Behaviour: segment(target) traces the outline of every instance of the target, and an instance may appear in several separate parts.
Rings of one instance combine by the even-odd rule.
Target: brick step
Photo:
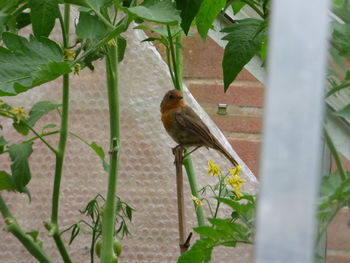
[[[263,101],[264,89],[262,85],[257,82],[256,81],[256,85],[251,85],[251,81],[247,86],[243,81],[238,84],[231,85],[227,92],[225,94],[222,84],[205,84],[207,83],[199,84],[189,84],[188,88],[199,103],[210,103],[215,104],[222,103],[231,105],[255,107],[263,107]]]

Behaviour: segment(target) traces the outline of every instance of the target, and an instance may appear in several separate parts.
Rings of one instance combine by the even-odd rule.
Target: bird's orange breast
[[[174,110],[170,110],[166,111],[162,114],[161,119],[163,123],[164,128],[167,130],[169,130],[174,122],[176,121],[175,118]]]

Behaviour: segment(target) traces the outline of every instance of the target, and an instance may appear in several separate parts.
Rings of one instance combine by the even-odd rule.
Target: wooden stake
[[[187,250],[189,246],[189,240],[185,240],[186,232],[185,212],[184,205],[183,179],[182,167],[183,159],[183,147],[180,145],[173,149],[173,152],[175,156],[176,176],[177,192],[178,214],[179,239],[180,252],[182,254],[187,251]]]

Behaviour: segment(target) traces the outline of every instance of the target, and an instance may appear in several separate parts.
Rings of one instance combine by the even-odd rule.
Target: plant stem
[[[167,25],[168,39],[170,50],[171,56],[171,60],[173,64],[174,77],[175,81],[175,88],[179,90],[182,90],[182,84],[181,86],[179,85],[180,81],[178,73],[178,70],[179,68],[176,63],[177,62],[176,58],[174,45],[173,40],[171,33],[170,27],[168,26]],[[182,82],[182,79],[181,80]]]
[[[219,191],[218,198],[221,198],[222,186],[222,182],[223,180],[220,176],[219,178]],[[217,201],[217,205],[215,210],[214,217],[215,219],[217,216],[218,210],[221,202],[218,200]]]
[[[339,172],[342,179],[343,180],[347,179],[346,178],[346,174],[344,168],[340,159],[340,157],[333,142],[326,129],[325,127],[324,130],[324,134],[326,141],[327,144],[332,154]]]
[[[89,49],[83,54],[78,58],[71,63],[71,65],[76,65],[74,64],[79,63],[88,56],[98,49],[104,45],[109,41],[118,35],[126,29],[127,24],[127,17],[124,17],[122,20],[124,21],[120,24],[105,37],[101,40],[96,43],[93,47]]]
[[[170,74],[174,87],[176,87],[176,84],[175,79],[171,65],[171,62],[170,51],[169,47],[166,46],[166,51],[167,63]]]
[[[175,53],[170,30],[169,26],[167,26],[169,40],[170,44],[170,48],[172,57],[173,67],[175,75],[176,82],[175,83],[175,88],[182,91],[183,90],[182,81],[182,58],[181,39],[181,35],[176,37],[176,55]],[[192,195],[198,198],[198,188],[194,171],[191,157],[187,156],[183,161],[186,172],[190,186]],[[204,209],[201,206],[195,207],[197,217],[198,225],[201,226],[205,225],[205,219],[203,210]],[[184,154],[186,157],[187,151],[186,149]]]
[[[192,161],[192,160],[189,155],[188,157],[185,158],[183,162],[185,167],[189,182],[191,190],[192,195],[198,198],[198,189],[196,179],[194,172]],[[201,226],[205,225],[205,219],[203,210],[202,206],[198,206],[196,209],[197,221],[199,226]],[[186,153],[188,151],[185,151],[185,155]]]
[[[52,198],[51,226],[51,232],[52,230],[54,240],[64,262],[72,262],[61,238],[59,229],[58,218],[59,203],[60,187],[63,167],[64,155],[68,132],[68,124],[69,102],[69,74],[65,74],[63,77],[63,85],[62,106],[61,127],[60,132],[60,136],[59,140],[58,149],[56,153],[56,160],[54,182]],[[64,11],[64,18],[63,25],[61,24],[62,31],[64,42],[64,48],[67,48],[69,43],[69,24],[69,20],[70,8],[69,4],[65,4]]]
[[[28,251],[28,252],[36,258],[39,262],[48,263],[52,262],[52,260],[46,255],[39,243],[33,241],[21,228],[14,217],[13,217],[3,199],[1,195],[0,196],[0,211],[3,216],[4,217],[6,226],[5,229],[13,234],[23,245]]]
[[[94,11],[97,17],[108,27],[113,30],[114,29],[115,29],[114,25],[109,21],[110,20],[106,18],[107,16],[105,17],[99,10],[94,8],[93,6],[88,3],[87,4],[89,7],[90,8]]]
[[[242,2],[243,2],[250,6],[261,18],[265,18],[264,14],[260,11],[260,9],[254,4],[255,3],[249,0],[242,0]]]
[[[35,140],[40,138],[40,137],[43,137],[56,134],[59,133],[59,130],[57,130],[53,131],[44,133],[41,133],[39,138],[39,136],[36,136],[29,139],[24,142],[30,142],[35,141]]]
[[[36,138],[39,138],[52,152],[56,154],[57,152],[57,150],[53,147],[38,133],[29,125],[25,122],[24,122],[27,127],[36,135]]]
[[[120,139],[119,101],[118,93],[117,70],[117,49],[115,46],[107,47],[106,65],[107,73],[107,84],[109,104],[110,122],[110,164],[107,193],[107,196],[103,212],[102,223],[102,244],[101,263],[111,263],[115,257],[112,246],[115,229],[116,190],[117,182]]]
[[[181,42],[181,35],[180,33],[177,37],[176,35],[175,44],[176,42],[175,51],[176,49],[175,56],[175,63],[177,75],[179,90],[183,90],[182,84],[183,80],[182,72],[183,66],[183,60]]]

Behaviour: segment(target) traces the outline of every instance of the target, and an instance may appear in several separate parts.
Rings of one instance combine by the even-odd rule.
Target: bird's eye
[[[175,97],[173,95],[169,95],[169,99],[173,99]]]

